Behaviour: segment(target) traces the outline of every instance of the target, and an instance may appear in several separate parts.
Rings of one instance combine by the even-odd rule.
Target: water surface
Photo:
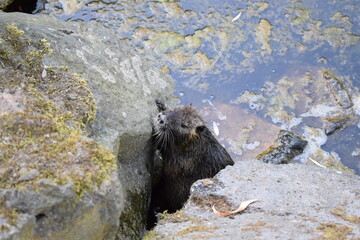
[[[176,91],[180,104],[192,104],[201,109],[210,127],[219,129],[218,137],[236,159],[254,157],[272,144],[280,129],[292,130],[309,141],[309,145],[301,159],[312,159],[326,166],[339,168],[340,162],[360,173],[360,138],[359,134],[360,96],[359,92],[360,82],[360,32],[359,1],[299,1],[283,0],[270,2],[260,1],[207,0],[153,1],[82,1],[75,4],[69,1],[48,1],[38,14],[50,14],[67,21],[85,22],[90,21],[97,22],[117,32],[114,36],[130,45],[141,55],[145,56],[157,66],[167,72],[175,79],[177,84]],[[328,125],[343,120],[345,124],[328,137],[324,132]],[[348,96],[352,105],[344,107],[344,97]],[[331,81],[338,81],[338,87],[331,85]],[[329,72],[332,77],[328,78],[324,73]],[[342,89],[339,92],[330,89]]]

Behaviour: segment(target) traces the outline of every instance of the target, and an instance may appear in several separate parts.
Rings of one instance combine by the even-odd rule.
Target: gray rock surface
[[[139,239],[145,231],[146,213],[149,202],[151,159],[148,142],[151,132],[151,118],[156,114],[155,97],[169,102],[174,89],[174,83],[169,76],[159,70],[154,68],[140,56],[136,55],[130,48],[116,39],[112,32],[93,24],[77,24],[62,22],[53,18],[16,13],[0,13],[1,33],[6,25],[12,24],[25,31],[26,35],[35,41],[45,38],[50,43],[54,53],[45,59],[46,66],[62,66],[67,67],[70,73],[77,73],[86,81],[94,97],[97,107],[96,118],[88,128],[89,136],[113,152],[118,159],[119,171],[115,178],[119,178],[121,183],[116,184],[109,189],[117,194],[111,194],[114,207],[110,204],[106,208],[110,215],[119,215],[119,219],[112,219],[118,227],[116,239]],[[72,229],[64,229],[64,234],[70,234],[88,239],[100,239],[105,236],[93,234],[100,225],[96,221],[103,219],[104,215],[96,215],[102,211],[96,208],[88,208],[88,218],[78,219],[80,226],[87,219],[93,219],[93,222],[87,222],[94,228],[83,229],[78,225],[74,224]],[[19,223],[24,222],[23,226],[16,228],[33,231],[34,227],[41,227],[35,219],[41,220],[43,215],[40,210],[42,202],[37,202],[38,206],[28,206],[29,216],[25,214]],[[54,197],[53,204],[61,206],[63,202],[62,197],[69,200],[64,194],[61,198]],[[66,221],[66,211],[55,212],[53,214]],[[15,197],[9,207],[14,207],[18,195],[10,195]],[[21,199],[27,201],[33,198],[25,194]],[[24,232],[17,232],[15,238],[20,238]],[[86,209],[86,204],[75,209]],[[89,204],[97,205],[93,198]],[[58,234],[65,239],[69,235]],[[106,239],[113,239],[105,234]],[[99,205],[107,203],[99,201]],[[80,230],[84,235],[78,235]],[[41,191],[36,194],[42,195]]]
[[[359,225],[360,221],[360,177],[356,175],[340,174],[332,170],[305,165],[295,164],[277,165],[264,163],[257,160],[238,161],[233,167],[228,167],[220,172],[215,178],[196,181],[192,187],[190,199],[182,210],[172,215],[164,215],[162,220],[148,236],[154,239],[358,239],[360,235]],[[228,217],[219,217],[212,212],[211,206],[215,205],[218,211],[224,211],[237,209],[241,202],[251,199],[258,199],[259,201],[251,204],[244,212]]]
[[[115,189],[120,187],[119,183],[113,180],[107,182],[102,185],[100,190],[93,191],[95,193],[85,194],[80,200],[74,191],[73,184],[70,182],[64,185],[58,185],[46,179],[42,179],[34,184],[35,188],[42,188],[40,191],[30,187],[22,191],[11,189],[0,191],[0,198],[6,202],[4,206],[8,209],[15,209],[19,214],[14,221],[16,226],[5,224],[7,228],[0,231],[0,239],[69,239],[73,240],[80,239],[114,239],[119,223],[118,217],[120,212],[122,203],[117,200],[121,197],[121,192]],[[117,180],[117,175],[112,177]],[[1,220],[3,224],[4,219]]]

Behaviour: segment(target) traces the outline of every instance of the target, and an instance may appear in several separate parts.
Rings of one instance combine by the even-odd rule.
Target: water
[[[218,122],[220,142],[226,146],[236,159],[254,157],[272,144],[280,129],[292,130],[310,141],[311,145],[304,154],[309,158],[314,159],[328,166],[335,166],[340,161],[360,174],[360,149],[359,123],[360,51],[360,10],[360,1],[276,1],[272,2],[250,1],[183,0],[179,1],[129,1],[86,1],[70,6],[63,5],[57,1],[48,1],[39,14],[54,15],[62,20],[79,22],[84,21],[95,21],[117,32],[117,37],[134,47],[139,54],[146,56],[158,67],[169,71],[177,83],[176,94],[182,104],[192,104],[201,109],[211,128],[213,121]],[[339,80],[355,105],[346,109],[336,100],[338,96],[329,90],[329,81],[323,77],[322,71],[330,71]],[[319,134],[334,119],[348,119],[345,125],[330,136]],[[237,20],[233,20],[241,11],[241,15]]]

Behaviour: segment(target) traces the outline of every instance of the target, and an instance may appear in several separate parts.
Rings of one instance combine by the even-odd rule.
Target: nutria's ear
[[[201,133],[205,130],[206,126],[204,125],[200,125],[202,126],[197,126],[196,128],[196,132],[199,133]]]
[[[157,99],[156,98],[155,102],[157,106],[159,112],[166,110],[166,108],[165,104],[161,101]]]

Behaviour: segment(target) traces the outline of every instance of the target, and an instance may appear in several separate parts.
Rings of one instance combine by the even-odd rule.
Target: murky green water
[[[360,1],[286,1],[282,0],[269,2],[255,1],[219,1],[215,0],[147,1],[86,1],[64,0],[62,1],[48,1],[39,14],[50,14],[67,21],[94,21],[114,30],[115,36],[135,48],[139,54],[146,56],[157,66],[170,73],[177,82],[176,94],[182,104],[190,103],[202,109],[209,126],[220,129],[218,137],[237,159],[255,156],[272,144],[280,128],[294,131],[310,142],[304,156],[324,165],[338,167],[339,161],[360,173],[360,138],[359,134],[360,92]],[[336,125],[342,125],[330,135],[326,135],[323,131]]]

